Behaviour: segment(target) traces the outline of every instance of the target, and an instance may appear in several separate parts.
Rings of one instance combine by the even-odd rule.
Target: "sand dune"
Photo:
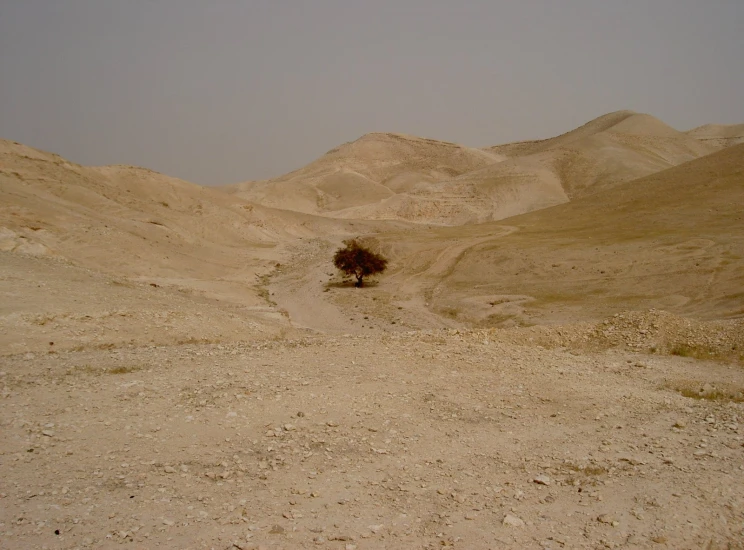
[[[334,149],[306,167],[276,179],[225,186],[221,189],[261,204],[340,218],[395,220],[454,225],[492,221],[565,202],[572,198],[668,168],[715,151],[721,146],[678,131],[651,116],[627,111],[622,111],[601,116],[576,129],[555,138],[490,147],[480,150],[449,143],[396,134],[370,134]]]

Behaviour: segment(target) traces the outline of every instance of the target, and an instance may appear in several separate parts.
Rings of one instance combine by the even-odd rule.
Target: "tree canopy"
[[[368,276],[383,272],[387,266],[388,260],[382,256],[371,251],[356,239],[343,241],[345,247],[338,249],[335,253],[333,261],[336,268],[348,275],[354,275],[357,280],[355,286],[362,287],[364,278]]]

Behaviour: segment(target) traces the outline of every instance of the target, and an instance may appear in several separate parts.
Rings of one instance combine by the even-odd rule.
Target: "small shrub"
[[[667,384],[666,388],[670,389],[687,398],[709,401],[741,403],[744,403],[744,388],[725,383],[718,383],[714,384],[691,380],[683,380],[672,384]]]
[[[693,350],[688,346],[684,344],[677,344],[670,350],[670,354],[673,355],[683,357],[689,357],[693,356]]]
[[[120,366],[112,368],[107,371],[110,374],[116,374],[114,375],[125,374],[135,372],[141,370],[142,368],[141,366],[131,365],[125,366]]]

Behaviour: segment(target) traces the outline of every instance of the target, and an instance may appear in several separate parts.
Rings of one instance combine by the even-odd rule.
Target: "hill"
[[[276,179],[225,186],[223,190],[261,204],[340,218],[400,220],[447,225],[459,225],[496,220],[566,202],[570,199],[671,167],[715,151],[719,146],[679,132],[651,116],[626,110],[602,116],[570,132],[551,139],[502,145],[479,150],[450,143],[394,134],[370,134],[334,149],[306,167]]]
[[[729,147],[740,143],[744,143],[744,124],[730,125],[708,124],[693,129],[686,132],[687,135],[696,139],[704,143],[718,147]]]
[[[266,205],[306,212],[327,214],[348,208],[373,204],[399,194],[414,191],[418,186],[450,178],[502,160],[500,155],[451,143],[392,133],[372,133],[333,149],[305,167],[275,179],[227,186],[222,188],[243,198]]]
[[[504,223],[425,230],[404,236],[394,233],[377,236],[380,247],[394,258],[395,273],[386,279],[386,288],[395,295],[392,301],[422,300],[432,312],[464,322],[495,326],[600,318],[627,309],[660,308],[680,314],[711,319],[744,317],[744,217],[741,206],[744,195],[744,144],[560,205],[507,219]]]
[[[288,255],[286,246],[294,241],[377,229],[370,224],[344,222],[262,207],[233,196],[141,168],[126,166],[84,167],[52,154],[9,141],[0,141],[0,253],[11,254],[19,270],[34,270],[52,275],[57,264],[60,273],[70,273],[65,282],[49,280],[36,291],[17,295],[19,303],[7,296],[7,309],[41,307],[40,315],[98,318],[110,309],[106,304],[128,293],[130,303],[150,303],[153,310],[171,312],[184,298],[200,301],[199,309],[212,311],[217,318],[226,316],[224,306],[269,324],[286,319],[271,304],[262,285],[263,277]],[[58,299],[53,312],[46,310],[44,293],[64,285],[70,301]],[[89,297],[86,288],[99,287],[98,297]],[[92,281],[101,276],[110,286]],[[112,327],[107,335],[119,340]]]
[[[612,171],[610,159],[572,188],[552,164],[557,155],[597,142],[611,148],[649,138],[656,155],[663,139],[678,155],[677,138],[601,131],[522,156],[461,154],[444,145],[450,173],[414,151],[402,176],[380,156],[374,170],[352,165],[320,188],[336,190],[339,209],[318,216],[261,206],[225,193],[131,166],[85,167],[15,143],[0,143],[0,478],[5,480],[0,497],[0,548],[162,547],[167,548],[380,548],[576,548],[741,548],[744,503],[741,464],[744,343],[744,143],[631,181],[590,179]],[[442,227],[391,221],[333,219],[329,216],[369,207],[342,193],[350,173],[358,193],[392,191],[382,202],[407,201],[413,217],[464,222],[482,215],[511,216],[499,222]],[[359,290],[331,271],[333,248],[351,234],[390,257],[390,272]],[[317,189],[298,180],[285,185],[318,197]]]

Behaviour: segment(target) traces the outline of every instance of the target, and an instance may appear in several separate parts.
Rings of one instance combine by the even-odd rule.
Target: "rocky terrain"
[[[632,351],[626,345],[589,351],[568,346],[544,347],[509,331],[459,331],[447,329],[367,336],[301,337],[226,344],[192,344],[19,354],[3,358],[2,543],[4,547],[103,548],[134,542],[138,547],[207,548],[426,548],[443,547],[478,548],[740,548],[744,530],[744,379],[740,365]],[[618,325],[608,321],[602,335]],[[735,334],[741,347],[742,325]]]
[[[275,181],[214,190],[133,167],[84,167],[13,142],[0,142],[0,548],[374,549],[379,548],[617,548],[744,549],[744,419],[744,154],[737,126],[712,125],[681,133],[646,115],[620,111],[556,138],[480,149],[398,135],[373,135],[330,152],[315,164]],[[357,236],[390,259],[390,271],[358,290],[334,272],[330,259],[343,238]],[[533,179],[498,180],[514,170],[538,170],[546,179]],[[485,204],[479,194],[490,184],[497,200]]]

